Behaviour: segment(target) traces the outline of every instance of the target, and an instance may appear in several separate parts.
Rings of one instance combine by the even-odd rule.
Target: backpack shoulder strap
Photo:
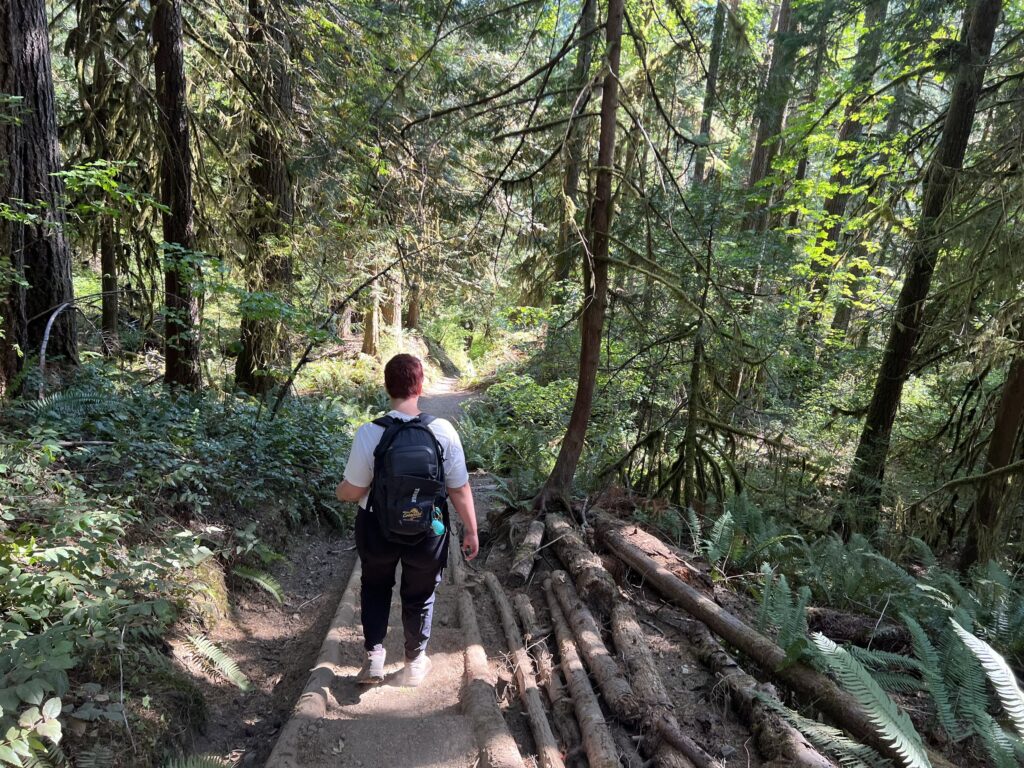
[[[418,417],[419,421],[424,425],[428,425],[434,421],[435,421],[436,417],[430,414],[424,413],[426,412],[421,412]]]
[[[396,420],[395,418],[389,415],[384,416],[376,419],[374,419],[372,423],[378,426],[380,426],[386,429],[394,424]]]

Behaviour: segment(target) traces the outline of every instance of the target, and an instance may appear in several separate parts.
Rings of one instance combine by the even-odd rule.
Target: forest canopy
[[[148,672],[137,692],[169,670],[158,638],[205,621],[193,614],[191,573],[214,568],[230,581],[276,588],[264,573],[287,529],[324,523],[346,530],[352,517],[331,495],[355,426],[386,405],[379,383],[382,360],[404,349],[428,358],[432,376],[458,377],[485,392],[461,425],[474,464],[504,478],[509,505],[529,516],[615,508],[708,561],[719,578],[759,595],[792,660],[816,658],[842,682],[845,657],[784,620],[812,603],[900,622],[918,668],[895,670],[861,658],[882,684],[911,675],[928,696],[927,724],[893,719],[891,728],[913,731],[907,766],[928,748],[1003,767],[1024,755],[1024,699],[1012,678],[1024,662],[1024,499],[1024,5],[1018,0],[466,0],[311,2],[304,0],[5,0],[0,11],[0,506],[0,764],[19,765],[56,747],[72,713],[61,709],[111,647]],[[1009,664],[990,690],[963,633]],[[195,631],[196,654],[231,678],[235,673]],[[153,755],[171,754],[181,743],[156,728]],[[102,709],[109,724],[130,723],[124,707]],[[78,733],[68,742],[87,756],[97,745]]]

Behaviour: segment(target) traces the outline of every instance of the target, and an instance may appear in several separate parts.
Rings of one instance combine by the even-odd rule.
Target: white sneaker
[[[357,682],[364,685],[375,685],[383,682],[386,652],[382,645],[376,645],[373,650],[367,652],[364,664],[357,677]]]
[[[418,656],[411,660],[407,660],[403,671],[402,682],[401,684],[408,687],[415,687],[420,685],[432,668],[432,663],[425,651],[421,652]]]

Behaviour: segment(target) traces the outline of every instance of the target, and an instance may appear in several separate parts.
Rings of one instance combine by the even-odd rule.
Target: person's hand
[[[462,549],[467,561],[472,560],[476,557],[479,551],[479,541],[477,533],[463,533]]]

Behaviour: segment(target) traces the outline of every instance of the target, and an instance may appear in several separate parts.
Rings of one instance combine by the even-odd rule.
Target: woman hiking
[[[361,426],[356,433],[342,480],[335,492],[340,501],[359,503],[355,526],[356,545],[362,568],[361,611],[366,659],[357,679],[361,684],[376,685],[384,680],[385,652],[384,645],[397,564],[403,564],[400,589],[405,644],[405,664],[399,684],[418,687],[432,667],[425,651],[429,640],[435,592],[448,558],[448,498],[463,524],[462,550],[469,561],[477,555],[479,547],[476,516],[463,448],[457,432],[449,421],[421,413],[418,403],[423,387],[422,361],[408,353],[391,357],[384,369],[384,384],[392,403],[388,415]]]

